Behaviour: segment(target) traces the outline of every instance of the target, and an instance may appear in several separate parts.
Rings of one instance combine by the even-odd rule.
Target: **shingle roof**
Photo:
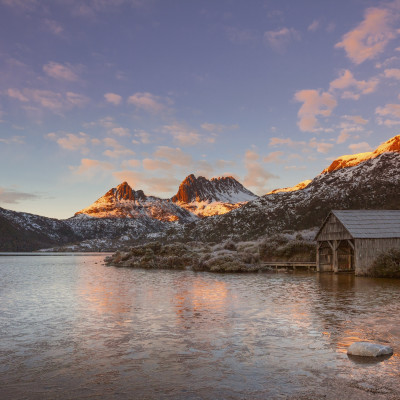
[[[354,238],[400,238],[400,210],[333,210],[332,212],[340,221],[348,231]]]

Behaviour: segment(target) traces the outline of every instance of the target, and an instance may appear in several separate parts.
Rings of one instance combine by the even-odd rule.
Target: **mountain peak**
[[[194,202],[223,202],[232,204],[252,200],[258,197],[248,190],[233,177],[215,177],[210,180],[202,176],[197,177],[193,174],[190,174],[184,179],[180,185],[177,194],[170,199],[176,203],[184,203],[186,204]]]
[[[331,165],[322,171],[321,174],[328,173],[340,169],[354,166],[359,164],[367,160],[375,158],[384,153],[389,152],[400,152],[400,135],[397,135],[385,142],[380,145],[372,152],[368,152],[350,155],[344,155],[334,160]]]

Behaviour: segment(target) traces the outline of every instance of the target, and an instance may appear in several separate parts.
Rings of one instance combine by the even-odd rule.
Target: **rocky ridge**
[[[184,179],[180,186],[176,195],[171,198],[172,201],[181,207],[200,217],[206,217],[224,214],[234,209],[241,207],[249,201],[254,200],[259,197],[247,189],[233,177],[229,176],[225,177],[213,178],[209,180],[202,176],[196,177],[192,174]]]

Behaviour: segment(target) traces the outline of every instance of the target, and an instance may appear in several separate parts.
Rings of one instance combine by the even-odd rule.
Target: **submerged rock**
[[[368,342],[356,342],[349,346],[347,353],[349,355],[369,357],[376,357],[388,355],[393,355],[393,349],[389,346]]]

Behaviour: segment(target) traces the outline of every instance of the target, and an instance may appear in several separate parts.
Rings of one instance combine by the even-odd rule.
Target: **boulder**
[[[389,346],[368,342],[355,342],[348,347],[347,354],[349,355],[369,357],[376,357],[388,355],[393,355],[393,349]]]

